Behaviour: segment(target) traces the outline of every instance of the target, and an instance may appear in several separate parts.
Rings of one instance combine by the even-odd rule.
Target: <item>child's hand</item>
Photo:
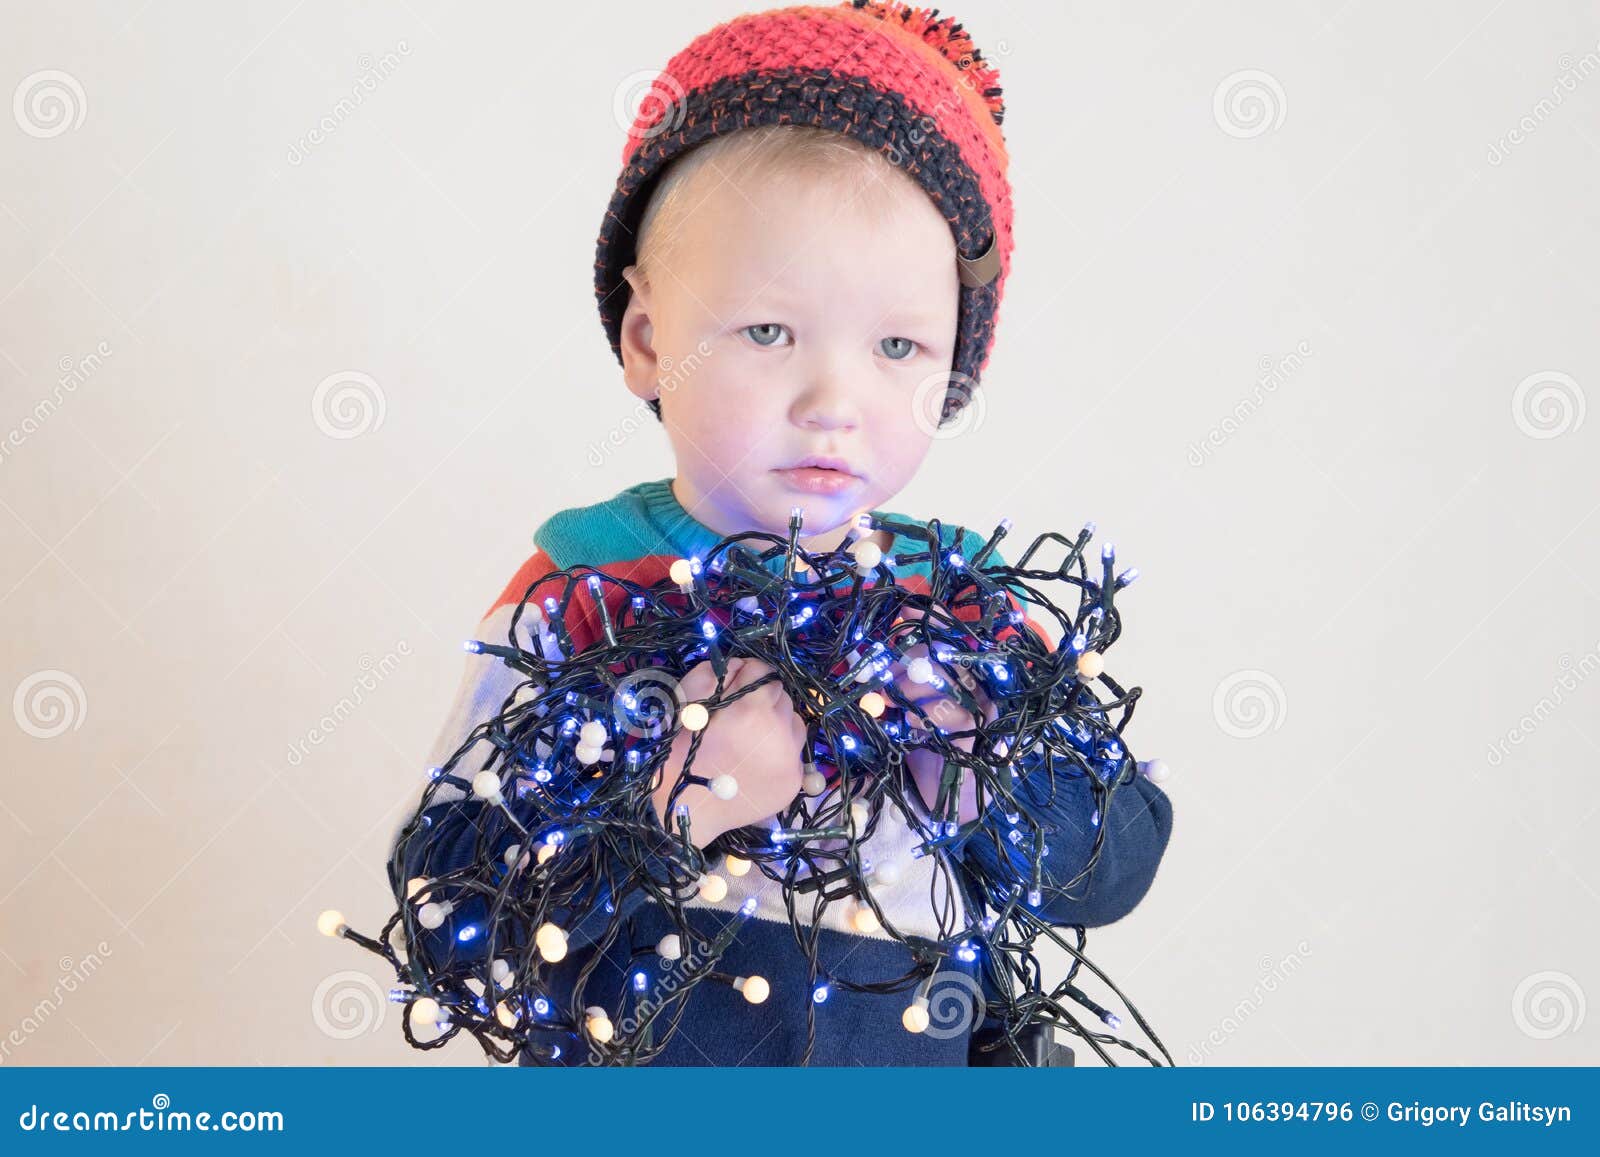
[[[709,714],[690,772],[709,779],[725,774],[737,779],[738,793],[729,800],[720,799],[703,785],[686,785],[676,802],[690,808],[690,839],[702,848],[723,832],[771,817],[788,806],[802,789],[801,758],[807,730],[780,681],[773,682]],[[668,813],[668,797],[676,783],[695,733],[683,728],[674,739],[661,781],[652,796],[657,814],[669,831],[677,832],[676,823]],[[678,688],[681,703],[709,700],[716,690],[716,675],[709,662],[702,661],[686,673]],[[756,659],[730,659],[723,697],[761,679],[774,669]]]

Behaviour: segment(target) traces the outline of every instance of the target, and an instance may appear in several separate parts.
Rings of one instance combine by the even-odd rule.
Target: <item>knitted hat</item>
[[[655,181],[672,160],[713,136],[768,124],[809,125],[844,133],[885,156],[920,184],[949,223],[956,243],[960,283],[956,346],[942,420],[956,413],[970,396],[989,354],[1012,247],[1012,210],[999,79],[958,22],[890,0],[849,0],[835,7],[798,6],[739,16],[701,35],[670,60],[643,99],[623,151],[624,165],[602,224],[596,255],[596,290],[602,322],[617,358],[622,361],[620,330],[630,291],[622,271],[636,260],[637,231]]]

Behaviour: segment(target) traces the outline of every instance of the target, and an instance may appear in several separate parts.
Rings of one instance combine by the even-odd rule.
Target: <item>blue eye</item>
[[[882,339],[880,346],[886,356],[893,360],[903,360],[911,356],[917,347],[915,342],[908,339],[896,337]]]
[[[762,346],[771,346],[777,344],[779,339],[785,331],[785,327],[777,323],[763,323],[744,327],[743,332],[750,335],[753,341]]]

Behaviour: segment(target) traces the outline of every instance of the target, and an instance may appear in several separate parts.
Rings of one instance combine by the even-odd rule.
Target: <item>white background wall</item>
[[[1600,13],[1587,3],[1135,5],[963,2],[959,14],[1003,76],[1018,240],[978,430],[941,444],[896,508],[986,528],[1008,514],[1024,537],[1093,520],[1142,573],[1111,670],[1146,690],[1128,740],[1174,765],[1175,838],[1151,896],[1123,923],[1091,933],[1089,950],[1147,1015],[1181,1064],[1588,1063],[1600,1061],[1594,1022],[1580,1017],[1597,972],[1600,581],[1596,316],[1600,300]],[[375,957],[316,935],[316,912],[334,905],[371,933],[388,910],[381,860],[463,667],[459,644],[522,560],[543,517],[673,470],[653,419],[594,467],[588,449],[634,412],[594,312],[592,246],[618,169],[628,88],[738,4],[7,4],[0,50],[0,150],[0,692],[16,699],[0,730],[0,1026],[6,1064],[482,1063],[470,1041],[424,1056],[405,1047],[393,1006],[354,1039],[340,1039],[328,986],[354,999],[391,983]],[[318,383],[353,370],[378,414],[314,409]],[[298,763],[289,753],[372,670],[360,707]],[[1291,372],[1257,382],[1299,349]]]

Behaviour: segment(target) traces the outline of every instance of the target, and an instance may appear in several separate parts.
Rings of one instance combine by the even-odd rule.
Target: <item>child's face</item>
[[[812,179],[720,180],[708,167],[692,196],[697,203],[647,286],[636,282],[623,325],[624,361],[631,390],[643,398],[658,397],[678,468],[673,490],[690,514],[722,535],[753,529],[786,535],[791,506],[802,507],[808,549],[832,549],[857,513],[882,506],[909,483],[931,446],[954,352],[959,290],[954,242],[949,226],[926,195],[903,173],[853,200]],[[812,454],[841,459],[849,472],[824,477],[839,485],[812,489],[804,476],[781,472]],[[892,197],[888,211],[868,199]]]

